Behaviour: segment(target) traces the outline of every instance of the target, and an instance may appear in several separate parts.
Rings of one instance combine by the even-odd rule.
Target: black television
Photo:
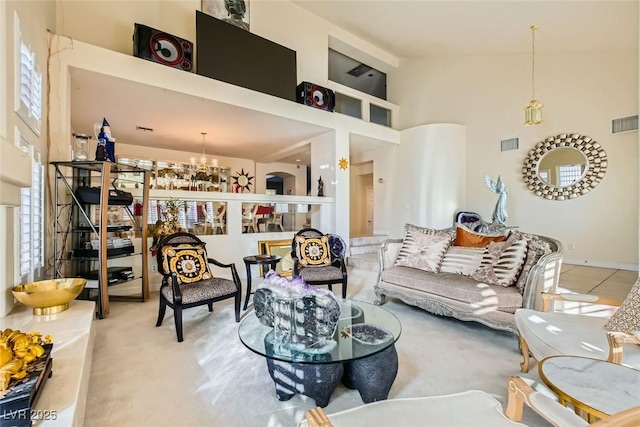
[[[196,11],[196,56],[197,74],[296,102],[297,71],[296,66],[296,55],[295,51],[199,11]]]

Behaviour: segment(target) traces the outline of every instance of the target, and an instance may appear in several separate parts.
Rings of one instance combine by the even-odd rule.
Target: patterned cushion
[[[328,243],[330,238],[326,235],[321,237],[305,237],[300,235],[295,237],[296,245],[296,255],[299,260],[300,265],[304,267],[308,266],[331,265],[331,257]]]
[[[640,278],[632,288],[622,304],[604,326],[605,330],[620,332],[626,332],[631,333],[640,331]]]
[[[195,283],[185,283],[179,284],[180,290],[182,294],[182,304],[188,304],[205,300],[224,296],[232,294],[238,290],[235,284],[232,280],[215,277]],[[171,286],[163,286],[161,289],[162,294],[168,301],[173,302],[173,292]],[[168,283],[171,284],[170,278]]]
[[[443,233],[439,230],[427,229],[416,227],[408,223],[405,227],[405,234],[402,246],[394,265],[399,266],[406,266],[432,272],[438,272],[444,255],[451,243],[451,236],[447,233]]]
[[[313,282],[327,281],[340,280],[340,282],[343,278],[341,269],[339,267],[329,266],[319,266],[312,268],[304,268],[300,270],[300,276],[304,281]]]
[[[441,272],[453,273],[471,276],[480,266],[482,261],[485,248],[479,248],[456,246],[450,246],[445,253],[440,269]]]
[[[527,240],[527,254],[524,263],[517,280],[515,286],[522,291],[525,287],[527,278],[531,269],[539,260],[542,256],[552,252],[556,248],[552,248],[549,242],[540,238],[539,236],[529,234],[518,231],[513,231],[511,235],[515,234],[519,240],[523,238]]]
[[[504,242],[491,242],[485,251],[480,267],[473,273],[472,278],[486,283],[508,287],[514,284],[524,263],[527,252],[527,243],[526,239],[518,239],[517,235],[513,234]]]
[[[178,283],[191,283],[210,279],[213,277],[209,269],[206,251],[204,245],[182,244],[173,246],[167,245],[162,247],[163,264],[162,266],[165,273],[175,272],[177,275]]]
[[[502,242],[507,239],[506,235],[501,234],[499,235],[493,235],[472,231],[463,226],[458,225],[456,228],[456,235],[454,243],[455,246],[474,247],[487,247],[490,242]]]

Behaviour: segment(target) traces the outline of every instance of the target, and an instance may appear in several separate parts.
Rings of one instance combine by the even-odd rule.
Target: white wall
[[[442,228],[451,226],[454,211],[464,201],[465,161],[463,154],[465,146],[465,127],[457,124],[432,124],[413,127],[401,132],[401,145],[397,148],[396,173],[382,185],[393,188],[391,199],[391,214],[393,219],[390,223],[389,235],[393,237],[402,237],[404,224],[409,223],[425,227]]]
[[[401,123],[403,128],[426,122],[447,122],[464,123],[467,129],[465,199],[459,208],[478,212],[486,219],[490,219],[497,197],[485,186],[483,176],[489,173],[494,179],[500,174],[509,191],[508,202],[509,224],[519,226],[521,230],[550,236],[575,245],[575,250],[565,252],[565,259],[589,264],[625,268],[638,267],[638,132],[610,135],[610,122],[612,118],[638,114],[638,51],[579,54],[536,54],[536,98],[544,104],[542,125],[525,127],[523,109],[531,97],[530,56],[484,56],[442,57],[418,60],[403,60],[397,78],[402,80],[398,102],[402,107]],[[597,140],[608,153],[609,167],[602,183],[586,196],[566,201],[548,201],[529,193],[523,182],[520,169],[528,152],[538,141],[562,133],[580,133]],[[500,140],[516,137],[520,139],[520,149],[500,153]]]
[[[0,155],[3,159],[0,163],[0,258],[0,317],[5,316],[13,308],[14,302],[10,289],[16,284],[19,277],[19,244],[16,231],[19,224],[17,220],[19,209],[10,206],[19,205],[19,187],[31,184],[31,159],[14,147],[16,131],[30,142],[43,156],[43,161],[46,161],[47,133],[48,122],[45,108],[48,103],[47,86],[48,82],[47,71],[48,39],[47,29],[55,30],[55,2],[35,1],[1,1],[0,6],[0,71],[0,104]],[[41,129],[39,134],[34,133],[14,111],[15,80],[14,11],[19,15],[22,36],[24,40],[29,42],[31,50],[35,53],[37,63],[42,74],[42,97],[43,113]]]

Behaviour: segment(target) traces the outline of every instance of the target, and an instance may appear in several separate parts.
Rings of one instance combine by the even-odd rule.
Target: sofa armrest
[[[560,250],[543,255],[531,269],[528,275],[523,292],[523,308],[526,308],[541,311],[543,306],[542,293],[547,292],[556,292],[561,271],[563,255],[561,248]]]
[[[387,269],[393,265],[399,253],[402,246],[403,239],[385,239],[382,243],[379,252],[379,261],[380,271]]]

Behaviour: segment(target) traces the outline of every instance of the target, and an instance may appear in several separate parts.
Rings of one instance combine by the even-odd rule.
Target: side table
[[[540,379],[558,395],[560,403],[565,405],[570,402],[576,410],[582,410],[587,414],[588,422],[593,423],[596,418],[604,419],[616,413],[621,412],[635,406],[640,405],[640,397],[637,392],[640,388],[640,371],[627,366],[613,363],[602,360],[576,356],[552,356],[542,360],[538,365]]]
[[[247,309],[252,287],[251,266],[254,265],[269,265],[271,269],[275,270],[277,263],[281,261],[281,257],[276,255],[251,255],[243,258],[244,263],[246,268],[247,280],[247,290],[243,310]]]

